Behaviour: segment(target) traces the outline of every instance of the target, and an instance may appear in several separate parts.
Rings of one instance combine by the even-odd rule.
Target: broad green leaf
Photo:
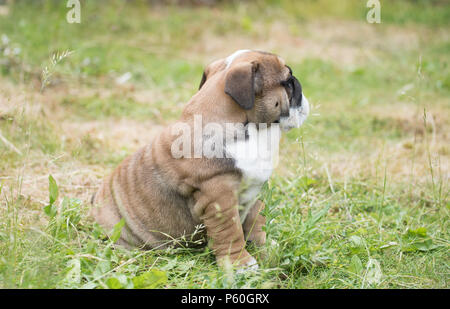
[[[433,250],[440,247],[439,245],[434,244],[432,239],[425,239],[427,240],[417,241],[413,242],[403,248],[402,249],[407,252],[422,251],[424,252]]]
[[[407,236],[411,236],[426,237],[427,235],[427,229],[425,227],[421,227],[415,230],[408,229],[407,234]]]
[[[121,235],[121,232],[125,224],[125,221],[123,217],[118,223],[114,226],[113,231],[110,237],[110,238],[113,242],[117,242],[119,239]]]
[[[154,269],[153,269],[133,278],[132,280],[135,288],[138,289],[145,289],[155,288],[164,284],[167,282],[167,277],[166,273],[160,270]]]
[[[425,251],[430,251],[439,247],[439,245],[434,244],[432,239],[427,236],[427,230],[425,227],[421,227],[414,230],[409,228],[403,236],[403,243],[402,250],[406,252]]]
[[[419,241],[415,242],[408,247],[411,248],[416,249],[411,251],[416,251],[416,250],[425,252],[433,250],[439,247],[439,245],[434,244],[432,239],[427,239],[423,241]]]
[[[122,284],[120,283],[119,279],[115,278],[116,277],[112,277],[107,279],[106,284],[110,289],[119,289],[123,288]]]
[[[356,274],[360,274],[363,270],[363,266],[361,261],[358,255],[353,255],[353,256],[350,263],[349,270],[354,273]]]
[[[50,217],[52,218],[56,216],[57,212],[57,209],[55,205],[51,204],[46,206],[42,209],[44,209],[44,213]]]
[[[300,186],[304,189],[306,190],[316,184],[318,182],[314,179],[310,178],[306,176],[304,176],[300,178]]]
[[[51,206],[55,202],[58,197],[59,192],[57,184],[54,178],[50,175],[49,176],[49,203]]]

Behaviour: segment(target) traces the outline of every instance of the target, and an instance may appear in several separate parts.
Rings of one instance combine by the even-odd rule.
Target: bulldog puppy
[[[126,221],[118,243],[127,247],[137,247],[145,249],[162,248],[172,245],[205,245],[207,238],[220,266],[228,261],[239,268],[258,268],[257,262],[245,249],[246,240],[260,246],[265,243],[266,235],[263,229],[265,218],[259,213],[266,207],[257,197],[263,185],[269,178],[276,162],[281,131],[299,127],[309,114],[308,100],[303,96],[301,85],[283,59],[271,53],[247,50],[240,50],[226,58],[215,61],[206,67],[198,91],[187,104],[179,120],[165,129],[149,144],[124,160],[103,183],[93,198],[92,214],[96,221],[107,230],[111,230],[122,218]]]

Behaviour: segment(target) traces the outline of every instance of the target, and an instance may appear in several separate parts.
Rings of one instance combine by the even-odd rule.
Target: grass
[[[148,6],[144,0],[130,4],[120,1],[82,2],[82,24],[69,24],[64,20],[67,9],[62,1],[15,1],[8,14],[0,17],[0,134],[10,143],[0,142],[0,288],[329,288],[448,288],[449,272],[449,127],[450,103],[448,7],[441,1],[408,1],[382,2],[381,24],[368,24],[365,20],[366,8],[363,1],[264,1],[222,3],[213,8],[198,6]],[[289,63],[313,106],[311,115],[304,127],[290,131],[282,139],[281,163],[261,194],[266,206],[268,240],[259,272],[241,275],[217,268],[212,253],[207,249],[194,250],[178,249],[144,251],[116,248],[104,232],[88,218],[89,199],[104,177],[123,159],[151,139],[154,131],[178,117],[184,105],[195,92],[205,64],[243,48],[256,48],[278,53]],[[117,82],[126,74],[131,78],[123,83]],[[258,249],[250,247],[250,252],[257,255]],[[60,59],[66,50],[72,52]]]

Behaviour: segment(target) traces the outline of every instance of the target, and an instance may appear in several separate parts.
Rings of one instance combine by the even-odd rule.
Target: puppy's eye
[[[278,107],[279,106],[279,102],[276,102],[275,107]]]

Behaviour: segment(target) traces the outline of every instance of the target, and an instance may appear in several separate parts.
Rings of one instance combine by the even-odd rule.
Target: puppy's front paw
[[[239,266],[239,267],[236,271],[237,274],[245,273],[248,272],[255,271],[259,269],[259,266],[255,258],[251,257],[250,257],[249,261]]]
[[[238,273],[242,273],[250,271],[256,271],[259,267],[255,258],[249,254],[246,249],[237,256],[229,256],[229,255],[219,258],[218,257],[218,262],[219,266],[226,270],[230,270],[234,269]]]

